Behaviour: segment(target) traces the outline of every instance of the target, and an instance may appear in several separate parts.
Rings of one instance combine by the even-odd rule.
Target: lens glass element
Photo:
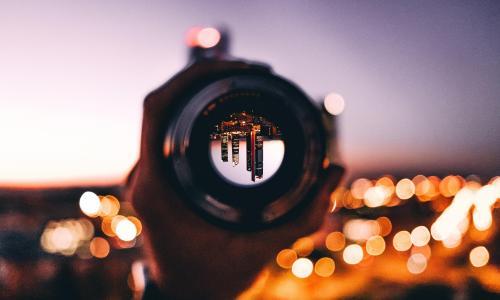
[[[249,186],[260,184],[271,178],[277,171],[282,163],[285,151],[285,146],[280,128],[262,116],[249,111],[240,111],[229,114],[214,125],[213,129],[210,135],[210,156],[212,164],[219,174],[226,180],[233,184]]]

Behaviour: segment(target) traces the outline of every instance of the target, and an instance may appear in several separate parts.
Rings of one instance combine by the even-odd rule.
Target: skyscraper
[[[232,160],[233,166],[235,166],[239,164],[239,135],[238,133],[236,134],[231,135],[232,145]]]

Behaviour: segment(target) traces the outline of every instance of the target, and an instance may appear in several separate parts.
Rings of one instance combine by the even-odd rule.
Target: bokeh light
[[[471,265],[475,267],[482,267],[488,264],[490,256],[488,250],[483,246],[479,246],[474,248],[470,251],[469,258]]]
[[[419,226],[415,228],[414,228],[411,233],[411,240],[414,246],[421,247],[426,245],[430,240],[431,236],[429,230],[424,226]]]
[[[380,255],[384,252],[385,248],[386,247],[384,238],[381,236],[377,235],[377,236],[370,237],[366,243],[366,251],[369,255],[376,256]]]
[[[292,274],[299,278],[306,278],[310,276],[313,271],[313,264],[310,259],[304,258],[299,258],[293,263],[292,268]]]
[[[361,246],[357,244],[351,244],[346,247],[343,252],[343,258],[346,263],[352,265],[357,264],[361,262],[363,258],[363,250]]]
[[[95,217],[98,215],[100,208],[100,199],[95,193],[88,191],[82,194],[79,201],[79,205],[82,212],[86,215],[90,217]]]
[[[221,35],[217,29],[211,27],[207,27],[200,30],[197,34],[197,43],[200,47],[205,48],[209,48],[213,47],[218,44],[221,38]]]
[[[292,249],[296,251],[299,256],[306,256],[310,254],[314,249],[314,241],[309,237],[304,237],[299,239],[292,245]]]
[[[411,236],[409,232],[407,231],[400,231],[394,235],[393,240],[393,244],[394,248],[398,251],[406,251],[410,249],[412,245]]]
[[[333,115],[339,115],[344,111],[345,107],[345,102],[344,98],[340,95],[335,93],[330,93],[325,97],[324,102],[324,106],[327,112]]]
[[[297,260],[297,254],[294,250],[290,249],[283,249],[277,254],[276,259],[276,263],[282,268],[286,269],[290,269],[295,261]]]
[[[120,209],[120,204],[117,198],[111,195],[107,195],[103,197],[100,200],[99,216],[104,217],[111,217],[117,215]]]
[[[123,241],[132,241],[137,235],[137,229],[133,222],[126,218],[125,218],[118,221],[115,232],[118,238]]]
[[[333,259],[328,257],[324,257],[320,259],[315,263],[314,267],[314,271],[318,276],[323,277],[328,277],[332,275],[334,273],[335,269],[335,263]]]
[[[325,244],[327,248],[331,251],[341,251],[345,246],[345,237],[343,233],[336,231],[337,232],[332,232],[328,234],[325,240]]]
[[[419,274],[423,272],[424,272],[427,267],[427,261],[426,257],[422,254],[421,253],[418,253],[411,255],[407,261],[407,268],[410,273],[415,274]]]
[[[388,236],[391,233],[392,229],[392,223],[388,217],[383,216],[376,219],[380,229],[380,235],[386,237],[384,236]]]
[[[359,199],[363,199],[366,192],[369,188],[373,186],[372,182],[369,180],[365,178],[361,178],[356,180],[351,184],[351,193],[354,198]]]
[[[95,237],[95,238],[91,240],[89,248],[90,248],[90,252],[94,257],[99,258],[103,258],[107,257],[110,251],[110,246],[107,240],[101,237]]]
[[[415,186],[413,182],[409,179],[405,178],[406,179],[402,179],[397,183],[396,188],[396,195],[401,199],[406,200],[411,198],[415,193]]]
[[[344,223],[343,232],[346,238],[350,240],[360,242],[368,240],[372,236],[380,234],[380,228],[378,222],[374,220],[358,219],[352,219]]]

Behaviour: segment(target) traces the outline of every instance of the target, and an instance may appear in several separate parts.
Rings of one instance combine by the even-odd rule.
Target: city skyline
[[[281,133],[278,127],[263,117],[242,111],[237,113],[232,113],[225,119],[214,125],[214,130],[209,137],[213,141],[220,141],[221,150],[220,155],[222,162],[229,162],[228,147],[229,141],[231,141],[231,159],[233,167],[238,165],[240,160],[239,158],[240,154],[239,150],[240,142],[240,138],[244,139],[246,148],[246,171],[250,172],[250,177],[252,182],[256,182],[256,179],[262,179],[264,172],[264,139],[268,139],[272,140],[281,139]]]

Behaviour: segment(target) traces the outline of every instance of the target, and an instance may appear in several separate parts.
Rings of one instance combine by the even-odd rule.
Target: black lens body
[[[208,220],[224,227],[239,230],[256,230],[277,224],[298,215],[308,205],[318,192],[318,182],[324,174],[323,165],[327,151],[326,134],[322,121],[321,113],[308,96],[292,83],[276,75],[268,68],[258,65],[247,65],[240,69],[201,80],[176,102],[173,112],[168,118],[164,145],[165,163],[177,191],[190,206]],[[242,185],[226,180],[215,167],[209,156],[210,150],[210,137],[214,127],[222,120],[232,113],[241,111],[249,112],[271,121],[281,130],[280,136],[284,144],[284,154],[280,166],[272,176],[261,183],[253,185]],[[236,148],[240,142],[250,141],[249,135],[222,141],[222,161],[231,161],[231,151],[227,152],[227,147],[235,148],[236,154],[250,154],[249,148]],[[262,151],[262,137],[257,136],[255,146],[256,163],[255,176],[262,175]],[[250,159],[247,155],[247,161],[240,162],[250,171]]]

